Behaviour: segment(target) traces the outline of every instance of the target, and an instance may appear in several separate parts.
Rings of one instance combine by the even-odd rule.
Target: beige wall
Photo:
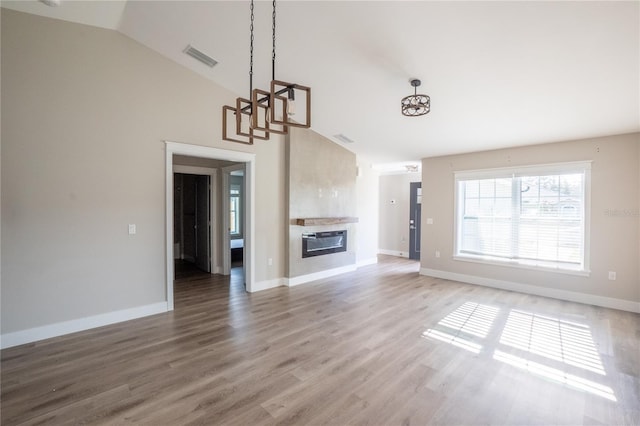
[[[357,213],[356,192],[356,158],[354,154],[324,137],[308,129],[292,128],[288,136],[287,155],[288,160],[289,228],[288,248],[289,252],[288,277],[296,277],[350,265],[356,265],[355,249],[358,224],[348,224],[317,226],[297,226],[294,220],[300,218],[355,217]],[[347,229],[347,251],[324,256],[302,258],[302,233]]]
[[[379,208],[379,248],[381,252],[391,254],[408,257],[409,253],[409,225],[410,203],[410,182],[420,182],[422,177],[419,173],[402,173],[404,174],[384,175],[380,175]],[[422,217],[425,217],[424,208],[422,212]],[[391,203],[393,199],[396,203]]]
[[[284,276],[284,150],[282,137],[253,147],[221,141],[221,105],[232,103],[237,96],[116,32],[29,15],[2,9],[2,71],[2,282],[2,334],[165,301],[165,139],[225,149],[256,152],[256,282]],[[137,223],[137,235],[127,235],[127,224]],[[267,266],[267,258],[273,258],[273,266]]]
[[[640,255],[640,216],[638,212],[640,204],[640,133],[591,139],[425,159],[423,161],[423,197],[422,218],[430,217],[434,219],[434,225],[422,225],[422,268],[522,284],[546,289],[566,291],[636,302],[640,302],[640,273],[638,266]],[[589,277],[488,265],[453,260],[454,240],[454,171],[577,161],[592,161],[591,184],[591,224],[590,241],[591,273]],[[608,280],[608,271],[617,271],[617,281]],[[435,257],[436,249],[442,253],[441,259]],[[611,211],[625,212],[617,215]]]
[[[267,143],[261,143],[256,146],[256,154],[257,158],[255,184],[255,226],[256,232],[254,240],[256,251],[255,273],[258,281],[267,281],[279,279],[285,276],[285,266],[288,256],[285,249],[287,240],[286,209],[285,179],[286,175],[285,162],[285,146],[284,137]],[[269,266],[270,257],[274,261]]]

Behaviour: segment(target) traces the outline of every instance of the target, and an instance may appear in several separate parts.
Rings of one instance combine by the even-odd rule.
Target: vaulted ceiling
[[[281,1],[277,3],[277,47],[276,78],[312,86],[312,129],[330,138],[342,134],[356,142],[345,147],[376,163],[415,161],[425,157],[640,131],[640,2],[533,2],[307,1]],[[58,7],[49,7],[37,1],[2,2],[3,7],[115,29],[242,96],[248,94],[249,40],[249,1],[77,1],[61,0]],[[255,32],[254,87],[267,88],[271,75],[271,1],[255,2]],[[408,80],[413,77],[423,80],[419,91],[431,96],[431,113],[411,119],[400,114],[400,99],[413,92]],[[182,52],[189,43],[219,61],[210,69]]]

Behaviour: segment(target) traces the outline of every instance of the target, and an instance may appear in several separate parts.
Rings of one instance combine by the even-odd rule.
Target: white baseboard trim
[[[273,288],[280,287],[285,285],[283,281],[285,279],[283,278],[275,278],[277,279],[266,280],[254,283],[252,291],[253,292],[261,291]]]
[[[408,252],[404,252],[392,250],[382,249],[378,249],[378,253],[381,254],[394,256],[399,257],[409,258],[409,254]]]
[[[420,275],[428,276],[456,281],[523,293],[541,296],[580,303],[621,310],[636,313],[640,313],[640,302],[626,300],[564,290],[534,286],[534,285],[525,284],[482,277],[425,268],[420,269]]]
[[[261,281],[254,284],[252,292],[260,291],[278,287],[285,286],[289,287],[320,279],[342,274],[342,273],[355,271],[358,268],[379,263],[377,257],[362,260],[355,265],[349,265],[345,267],[336,268],[329,270],[292,278],[278,278],[270,280]]]
[[[351,272],[355,271],[357,268],[355,264],[349,265],[309,274],[291,278],[284,278],[284,285],[291,287],[294,286],[321,279],[330,277],[344,273]]]
[[[372,257],[374,258],[364,259],[357,262],[356,267],[358,268],[370,265],[376,264],[379,262],[378,261],[377,257]]]
[[[166,312],[168,311],[167,301],[158,303],[91,316],[83,318],[56,323],[15,332],[7,333],[0,336],[0,348],[4,349],[7,348],[50,338],[125,321]]]

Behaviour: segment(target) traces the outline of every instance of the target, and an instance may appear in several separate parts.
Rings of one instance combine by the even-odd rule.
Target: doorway
[[[176,261],[176,276],[181,272],[191,270],[195,268],[203,272],[212,273],[212,225],[211,214],[213,197],[211,196],[212,176],[206,175],[183,173],[174,173],[174,257]]]
[[[421,232],[421,209],[422,193],[421,182],[410,182],[410,203],[409,234],[410,239],[409,258],[415,260],[420,260]]]
[[[223,240],[222,244],[223,250],[223,274],[228,275],[232,273],[234,268],[243,268],[245,260],[245,241],[246,215],[244,214],[246,207],[245,164],[235,164],[221,169],[222,173],[222,191],[223,229]]]
[[[244,227],[243,214],[242,214],[244,203],[244,170],[235,170],[230,173],[229,186],[229,224],[230,244],[231,268],[243,267],[244,248],[243,231]]]
[[[174,233],[174,156],[178,155],[205,159],[209,159],[239,163],[243,163],[244,169],[244,186],[245,190],[243,216],[244,220],[243,243],[243,275],[246,291],[252,292],[254,287],[255,267],[254,235],[255,231],[255,196],[254,192],[255,182],[255,154],[174,142],[165,141],[166,151],[165,164],[166,234],[166,284],[167,310],[174,310],[174,290],[173,286],[175,274],[173,237]]]

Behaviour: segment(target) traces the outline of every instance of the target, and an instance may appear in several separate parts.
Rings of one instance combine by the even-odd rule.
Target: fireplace
[[[325,255],[333,253],[344,252],[347,250],[347,230],[341,230],[337,231],[331,231],[307,233],[302,233],[302,258],[306,258],[316,256]]]

